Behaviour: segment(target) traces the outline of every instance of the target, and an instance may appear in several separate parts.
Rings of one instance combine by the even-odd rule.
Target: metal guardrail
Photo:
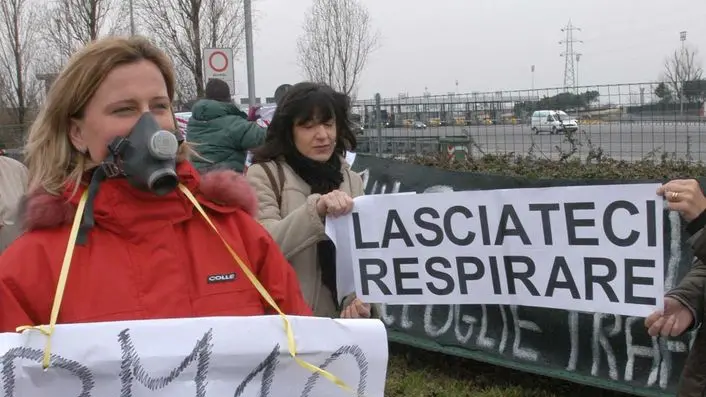
[[[378,153],[394,155],[423,155],[440,153],[440,137],[386,137],[379,139],[376,137],[358,137],[358,143],[357,152],[366,153]],[[382,144],[382,150],[378,149]]]
[[[23,146],[24,144],[26,132],[29,126],[27,125],[0,125],[0,148],[17,148]]]

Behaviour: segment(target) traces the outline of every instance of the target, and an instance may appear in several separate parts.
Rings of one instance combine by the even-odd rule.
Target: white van
[[[556,110],[541,110],[533,112],[531,119],[531,130],[537,134],[541,131],[548,131],[553,134],[565,131],[573,132],[578,130],[578,125],[576,120],[572,118],[566,113],[564,111]]]

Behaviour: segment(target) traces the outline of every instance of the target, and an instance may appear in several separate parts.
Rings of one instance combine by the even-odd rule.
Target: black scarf
[[[302,155],[297,151],[294,153],[286,154],[285,159],[288,164],[294,171],[298,175],[311,187],[311,193],[324,195],[334,190],[339,189],[344,179],[341,170],[341,160],[338,154],[334,153],[332,157],[325,163],[313,160]],[[335,245],[329,240],[325,240],[317,243],[317,256],[318,266],[320,266],[322,275],[322,283],[331,291],[337,308],[339,308],[337,296],[336,269],[336,256]]]

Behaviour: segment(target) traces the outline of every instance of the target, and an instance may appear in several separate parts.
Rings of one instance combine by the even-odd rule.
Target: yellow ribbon
[[[61,304],[65,290],[65,287],[73,255],[80,224],[88,196],[88,189],[81,196],[71,230],[61,269],[54,299],[48,328],[42,325],[38,326],[21,326],[16,329],[17,333],[29,329],[35,329],[47,336],[42,363],[43,368],[46,369],[50,366],[51,346],[51,340],[58,317]]]
[[[259,281],[249,268],[234,251],[210,219],[202,207],[198,202],[190,191],[184,185],[180,184],[179,188],[194,205],[221,240],[242,271],[265,300],[279,315],[282,319],[287,337],[288,349],[291,357],[302,367],[314,373],[318,373],[335,384],[339,387],[349,392],[354,393],[352,389],[341,379],[327,371],[305,361],[297,357],[296,345],[292,328],[288,318],[281,310],[262,284]]]
[[[279,315],[282,319],[287,337],[288,349],[291,357],[302,367],[314,373],[318,373],[341,388],[349,392],[355,393],[343,380],[327,371],[305,361],[297,357],[296,345],[292,327],[289,320],[257,278],[231,247],[210,219],[200,204],[186,186],[180,184],[179,188],[194,205],[206,221],[219,237],[239,267],[264,299]],[[36,326],[21,326],[16,329],[17,333],[30,329],[38,330],[47,337],[42,364],[43,368],[47,369],[50,365],[51,351],[51,340],[58,317],[61,304],[63,297],[77,237],[88,194],[87,189],[81,196],[71,229],[69,239],[64,257],[55,295],[48,327],[42,325]]]

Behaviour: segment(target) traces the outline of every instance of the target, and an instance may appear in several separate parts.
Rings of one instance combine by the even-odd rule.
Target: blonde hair
[[[69,131],[72,118],[82,117],[85,107],[100,86],[107,75],[116,67],[145,60],[152,62],[158,67],[164,78],[170,103],[174,100],[175,75],[172,63],[166,54],[145,38],[139,37],[122,38],[118,37],[109,37],[92,42],[74,55],[52,84],[43,107],[30,129],[25,147],[25,157],[29,172],[29,190],[42,189],[52,194],[59,194],[72,182],[77,190],[84,172],[97,165],[91,161],[87,154],[79,152],[72,144],[69,138]],[[179,149],[177,161],[188,160],[191,153],[189,145],[184,142]],[[174,118],[174,132],[178,128]]]

